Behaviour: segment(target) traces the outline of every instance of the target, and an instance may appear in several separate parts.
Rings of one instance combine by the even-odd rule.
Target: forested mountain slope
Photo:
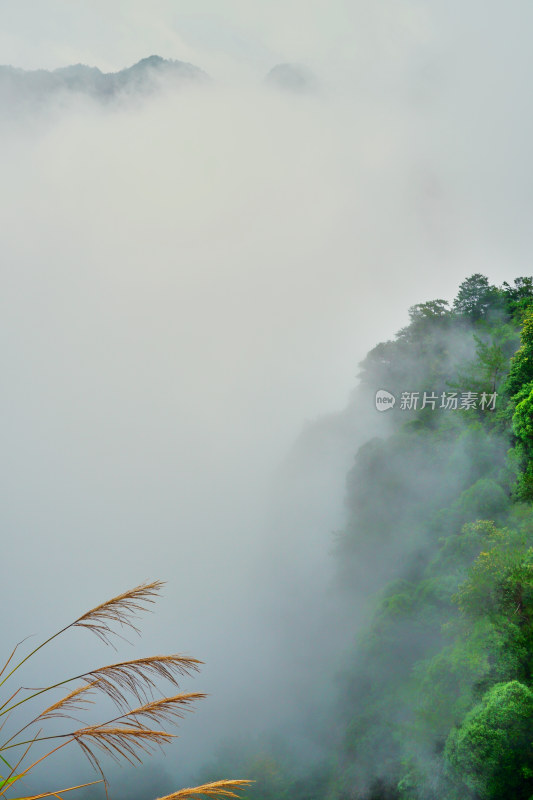
[[[411,308],[411,323],[392,341],[377,346],[363,363],[362,383],[391,391],[400,398],[391,411],[397,430],[386,440],[372,439],[360,449],[348,480],[349,522],[337,545],[342,580],[349,591],[365,583],[372,611],[366,631],[357,637],[351,655],[345,660],[340,711],[342,740],[329,793],[333,798],[464,798],[530,798],[533,794],[533,517],[530,506],[533,495],[533,295],[531,278],[518,278],[512,286],[494,287],[480,274],[463,282],[451,310],[441,299]]]
[[[464,281],[452,306],[439,299],[410,308],[410,324],[391,341],[377,345],[361,365],[360,383],[347,414],[366,416],[377,392],[396,398],[386,411],[372,411],[383,422],[358,451],[346,485],[346,526],[334,535],[338,590],[354,623],[338,667],[338,699],[328,718],[317,719],[311,735],[324,744],[324,757],[299,767],[281,730],[278,742],[228,744],[214,770],[235,768],[258,781],[248,798],[306,800],[530,800],[533,796],[533,292],[533,279],[528,276],[497,288],[478,273]],[[322,436],[329,425],[349,427],[346,413],[322,426]]]

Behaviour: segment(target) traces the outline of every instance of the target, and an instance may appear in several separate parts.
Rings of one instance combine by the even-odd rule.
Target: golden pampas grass
[[[134,625],[132,620],[138,612],[145,610],[144,604],[155,602],[154,598],[165,584],[160,581],[142,584],[111,599],[95,607],[78,618],[68,627],[83,627],[95,633],[102,641],[109,643],[109,638],[112,634],[117,635],[111,628],[111,624],[118,624],[123,628],[129,628],[140,635],[140,630]]]
[[[139,702],[147,701],[151,697],[156,685],[153,679],[163,679],[175,686],[179,686],[177,678],[185,676],[190,677],[193,672],[199,672],[199,666],[203,663],[197,659],[177,654],[172,655],[162,655],[136,659],[108,665],[84,674],[80,677],[90,684],[98,682],[99,688],[109,696],[118,707],[122,707],[126,701],[127,694],[131,693]]]
[[[236,792],[240,791],[254,783],[248,780],[221,780],[195,787],[182,789],[174,793],[170,794],[158,799],[159,800],[188,800],[199,796],[203,796],[211,798],[224,797],[234,798],[238,796]]]
[[[158,697],[160,683],[164,681],[179,689],[178,679],[198,673],[202,661],[179,653],[138,658],[107,665],[35,690],[16,688],[0,706],[0,734],[6,719],[25,703],[36,700],[41,695],[76,681],[83,682],[40,712],[8,739],[0,743],[0,769],[9,773],[4,777],[0,776],[0,798],[42,762],[70,743],[76,743],[91,764],[101,774],[101,780],[21,798],[18,800],[35,800],[55,796],[103,781],[107,793],[107,784],[100,759],[107,756],[114,760],[124,760],[132,764],[142,762],[143,757],[173,740],[175,735],[162,729],[163,725],[175,723],[193,710],[193,704],[207,695],[197,692],[181,693]],[[160,580],[141,584],[93,608],[45,640],[17,663],[0,681],[0,687],[4,686],[23,665],[43,647],[71,628],[86,628],[106,644],[112,644],[112,636],[119,635],[113,626],[140,632],[132,620],[152,602],[164,585]],[[83,726],[66,733],[44,736],[39,728],[31,738],[22,737],[23,732],[54,719],[76,719],[72,712],[83,712],[99,693],[115,703],[119,715],[100,724]],[[196,787],[184,789],[167,796],[161,800],[184,800],[201,795],[211,798],[221,797],[236,798],[238,792],[251,784],[246,780],[222,780]],[[55,746],[28,766],[22,765],[36,743],[55,741]],[[19,646],[13,649],[0,674],[0,679],[11,664]],[[14,766],[10,764],[12,749],[19,755]],[[21,691],[32,693],[19,699]]]

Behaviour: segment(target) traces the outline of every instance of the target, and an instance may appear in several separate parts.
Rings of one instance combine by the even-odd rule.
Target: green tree
[[[492,538],[474,562],[467,579],[460,588],[456,597],[459,607],[463,613],[469,616],[505,616],[520,625],[531,625],[533,613],[533,548],[527,547],[521,535],[512,531],[495,529]]]
[[[496,298],[498,294],[496,287],[490,285],[486,276],[476,273],[467,279],[460,285],[458,293],[453,304],[453,310],[458,314],[467,316],[474,320],[479,320],[485,316],[491,304]]]
[[[497,388],[499,380],[506,371],[508,366],[508,360],[501,343],[493,341],[485,342],[475,335],[476,347],[476,353],[479,360],[480,369],[483,381],[486,382],[489,392],[495,392]]]
[[[526,384],[533,382],[533,310],[531,310],[525,318],[521,335],[521,346],[511,360],[509,374],[506,384],[506,391],[512,397],[516,395],[522,388]]]
[[[461,726],[450,734],[446,743],[445,757],[455,778],[475,793],[478,800],[500,800],[507,797],[516,800],[528,800],[533,793],[533,691],[518,680],[494,685],[484,696],[481,702],[467,714]]]
[[[512,418],[513,431],[517,439],[515,451],[520,467],[520,472],[515,489],[516,498],[529,502],[533,501],[533,382],[524,386],[522,390],[515,397],[515,401],[519,399]]]
[[[511,314],[520,319],[520,317],[533,301],[533,277],[527,276],[514,279],[514,286],[510,286],[507,282],[504,282],[502,288],[505,293],[508,308]]]

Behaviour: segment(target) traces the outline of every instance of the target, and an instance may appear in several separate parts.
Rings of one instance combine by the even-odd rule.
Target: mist
[[[318,676],[332,688],[347,629],[345,604],[333,588],[332,533],[345,523],[345,478],[359,446],[388,426],[364,393],[351,400],[360,361],[376,342],[389,338],[405,324],[407,307],[433,297],[451,298],[463,276],[481,270],[496,282],[509,278],[505,260],[512,258],[516,275],[528,262],[531,243],[531,115],[518,111],[527,43],[509,46],[500,26],[518,35],[526,5],[474,4],[470,7],[405,4],[405,11],[386,4],[392,16],[338,3],[342,19],[322,28],[324,9],[316,4],[297,43],[280,25],[280,8],[268,22],[228,7],[228,27],[247,47],[211,46],[213,32],[190,16],[179,36],[169,37],[169,4],[159,3],[146,39],[155,48],[165,41],[164,55],[191,61],[213,78],[207,85],[162,86],[148,96],[127,95],[109,106],[69,92],[19,112],[0,109],[2,176],[1,216],[2,460],[5,593],[10,607],[3,640],[10,646],[31,632],[43,638],[103,600],[146,580],[168,581],[154,614],[142,620],[143,638],[132,646],[118,643],[119,657],[180,651],[202,659],[206,665],[187,689],[211,694],[184,723],[163,769],[186,780],[227,739],[285,726],[311,755],[319,745],[308,732],[310,712],[331,699],[309,697]],[[19,48],[21,34],[3,35],[5,53],[14,66],[55,68],[82,60],[113,71],[149,54],[139,34],[146,15],[142,11],[113,55],[108,41]],[[77,631],[28,669],[28,684],[76,673],[118,657]],[[278,90],[263,80],[279,61],[304,61],[317,77],[317,91],[305,95]],[[296,2],[286,9],[294,29],[303,9]],[[495,46],[507,59],[493,63]]]

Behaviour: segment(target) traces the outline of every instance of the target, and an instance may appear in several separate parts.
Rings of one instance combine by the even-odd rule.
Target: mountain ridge
[[[210,76],[200,68],[188,62],[164,58],[156,55],[152,55],[116,72],[103,72],[98,67],[81,64],[70,65],[52,70],[26,70],[9,65],[0,65],[0,102],[15,105],[26,100],[46,99],[64,92],[73,92],[91,97],[102,101],[113,99],[122,93],[148,93],[157,89],[162,80],[174,81],[177,85],[196,82],[205,83],[211,80]]]

